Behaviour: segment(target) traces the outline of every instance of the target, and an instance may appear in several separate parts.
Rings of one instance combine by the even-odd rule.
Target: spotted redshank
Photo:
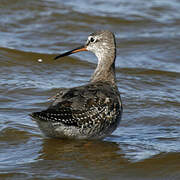
[[[82,46],[73,50],[67,52],[54,58],[57,59],[77,52],[84,51],[91,51],[97,56],[98,60],[98,64],[96,69],[91,78],[89,83],[85,85],[77,87],[71,88],[64,88],[59,90],[59,93],[54,96],[54,100],[48,109],[40,112],[35,112],[31,114],[32,117],[37,123],[42,132],[47,136],[52,137],[64,138],[87,139],[100,139],[105,137],[111,134],[117,127],[120,121],[122,113],[122,105],[119,91],[116,84],[115,67],[116,49],[115,38],[114,34],[106,30],[101,30],[103,31],[98,31],[89,35],[87,42]]]

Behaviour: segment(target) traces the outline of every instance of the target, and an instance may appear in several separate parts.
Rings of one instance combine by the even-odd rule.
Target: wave
[[[1,66],[5,65],[17,65],[36,64],[41,62],[45,64],[63,64],[63,63],[75,65],[86,66],[91,66],[94,64],[87,61],[83,61],[79,59],[73,57],[63,58],[60,60],[54,60],[54,56],[55,57],[58,55],[56,54],[48,54],[32,52],[23,51],[15,49],[0,47],[0,55],[1,53],[0,60],[0,64]]]
[[[153,76],[151,75],[165,76],[176,77],[180,77],[180,73],[178,72],[169,71],[161,70],[152,69],[142,68],[116,68],[116,72],[117,72],[130,75],[148,75]]]
[[[68,64],[74,66],[84,67],[88,67],[92,69],[95,69],[96,65],[96,63],[91,62],[84,60],[79,59],[72,56],[68,56],[68,58],[63,58],[59,60],[54,60],[54,58],[58,54],[50,54],[31,52],[23,51],[15,49],[0,47],[0,63],[1,67],[5,66],[24,65],[24,66],[29,65],[35,65],[40,64],[39,59],[41,59],[43,64],[55,64],[53,65]],[[116,67],[116,72],[131,75],[154,75],[163,76],[176,77],[180,77],[180,72],[169,71],[156,69],[141,68],[133,67],[129,68],[123,67]]]

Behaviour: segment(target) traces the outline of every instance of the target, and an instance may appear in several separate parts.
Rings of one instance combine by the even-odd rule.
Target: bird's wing
[[[63,96],[68,90],[68,88],[60,88],[57,94],[54,95],[48,98],[48,100],[53,101],[55,101]]]
[[[97,121],[104,121],[108,119],[111,121],[115,118],[121,114],[121,106],[117,97],[117,92],[103,85],[104,89],[99,85],[93,85],[89,85],[76,88],[66,89],[66,92],[61,96],[56,98],[56,99],[48,109],[44,111],[38,112],[33,113],[31,116],[40,120],[45,121],[50,121],[55,124],[61,123],[68,126],[81,126],[86,124],[88,126],[93,125]]]

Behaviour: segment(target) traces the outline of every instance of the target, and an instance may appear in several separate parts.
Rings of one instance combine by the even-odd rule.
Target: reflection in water
[[[53,161],[54,166],[57,166],[61,173],[74,174],[72,175],[84,174],[85,177],[91,177],[91,171],[94,177],[98,176],[103,173],[103,177],[110,173],[115,174],[119,174],[119,169],[128,164],[128,160],[124,159],[123,155],[119,152],[121,151],[118,144],[112,142],[96,141],[84,141],[86,140],[81,141],[71,140],[49,139],[44,139],[41,151],[39,153],[40,155],[38,159],[45,161]]]
[[[119,150],[118,144],[112,142],[98,141],[88,141],[70,140],[50,139],[44,139],[44,141],[41,152],[40,159],[50,160],[54,159],[55,160],[69,161],[68,160],[72,161],[77,161],[83,163],[91,163],[98,166],[99,162],[101,164],[100,167],[104,167],[101,165],[107,166],[107,162],[112,159],[120,159],[121,155],[118,153],[120,149]],[[123,159],[122,162],[124,161]]]

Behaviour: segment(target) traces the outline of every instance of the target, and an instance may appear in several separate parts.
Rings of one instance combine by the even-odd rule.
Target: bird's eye
[[[90,39],[90,42],[95,42],[95,40],[92,36]]]

